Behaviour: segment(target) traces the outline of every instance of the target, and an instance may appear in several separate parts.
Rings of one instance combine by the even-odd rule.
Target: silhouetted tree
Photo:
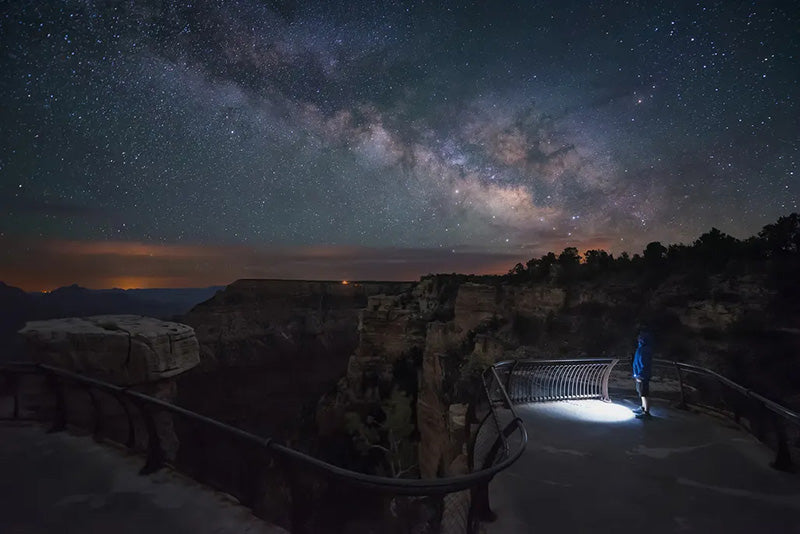
[[[656,265],[661,264],[666,257],[668,249],[659,242],[655,241],[648,244],[643,253],[645,263],[649,265]]]
[[[702,262],[704,269],[709,270],[718,271],[732,258],[739,252],[740,246],[740,242],[735,238],[713,227],[710,231],[700,236],[694,243],[692,247],[692,256],[696,259]]]
[[[578,252],[577,248],[573,247],[566,247],[563,251],[558,257],[558,261],[559,265],[566,268],[567,267],[576,266],[580,264],[581,258],[580,254]]]
[[[763,242],[768,256],[783,256],[796,254],[800,253],[800,214],[793,213],[788,216],[780,217],[775,223],[766,225],[758,235]]]
[[[613,256],[608,254],[605,250],[588,250],[585,255],[585,261],[588,266],[604,269],[608,267],[613,261]]]
[[[590,276],[595,276],[609,271],[614,266],[614,260],[613,256],[603,250],[588,250],[585,254],[585,259],[584,270],[586,270]]]
[[[520,282],[529,279],[529,274],[525,266],[520,263],[517,263],[514,268],[511,269],[508,274],[512,282]]]
[[[575,280],[578,275],[580,267],[581,257],[576,247],[566,247],[558,257],[557,263],[559,267],[559,281],[564,282],[569,282]]]
[[[546,278],[551,275],[551,268],[557,261],[555,254],[550,252],[540,258],[541,259],[532,259],[526,264],[529,275],[530,278],[534,280],[541,280]]]
[[[667,249],[666,256],[669,262],[673,264],[682,263],[688,260],[689,254],[689,247],[683,244],[670,244]]]

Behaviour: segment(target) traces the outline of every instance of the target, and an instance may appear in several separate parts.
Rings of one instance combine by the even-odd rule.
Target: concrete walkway
[[[499,518],[485,527],[489,534],[544,532],[613,532],[680,533],[743,532],[800,533],[800,476],[776,471],[769,467],[773,452],[729,422],[712,416],[673,409],[657,403],[651,420],[631,419],[632,402],[608,404],[597,401],[568,401],[517,407],[529,433],[529,444],[524,456],[508,470],[496,476],[490,487],[492,506]]]
[[[35,425],[2,423],[0,427],[0,532],[7,534],[70,533],[82,534],[107,533],[121,534],[146,533],[150,534],[217,533],[278,534],[286,531],[262,522],[243,507],[208,488],[168,470],[141,477],[138,472],[142,465],[142,458],[127,456],[120,450],[96,443],[87,437],[78,437],[65,433],[47,434],[43,428]]]

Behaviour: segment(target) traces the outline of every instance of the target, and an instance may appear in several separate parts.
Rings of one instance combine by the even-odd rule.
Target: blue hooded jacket
[[[639,333],[638,342],[638,346],[633,359],[633,377],[646,380],[651,379],[652,355],[652,339],[650,333],[644,330]]]

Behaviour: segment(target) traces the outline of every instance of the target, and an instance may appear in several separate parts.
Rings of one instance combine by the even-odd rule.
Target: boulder
[[[187,325],[134,315],[102,315],[79,318],[69,318],[30,322],[20,331],[32,361],[58,367],[132,389],[168,402],[173,402],[176,397],[175,376],[196,366],[199,362],[199,347],[193,329]],[[107,395],[98,395],[103,417],[104,435],[118,442],[125,443],[128,438],[128,417],[118,401]],[[95,409],[87,402],[86,393],[79,388],[66,388],[67,422],[80,428],[89,429],[94,426]],[[176,456],[179,444],[170,413],[157,410],[153,415],[159,442],[166,459],[172,461]],[[135,436],[135,448],[145,450],[148,444],[147,432],[136,431]]]
[[[29,355],[32,361],[56,366],[124,386],[146,384],[169,378],[195,367],[199,362],[199,346],[193,329],[189,326],[148,317],[129,315],[102,315],[80,318],[68,318],[28,322],[19,333],[24,337]]]

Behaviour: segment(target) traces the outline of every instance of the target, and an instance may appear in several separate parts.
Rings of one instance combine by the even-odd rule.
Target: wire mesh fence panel
[[[463,490],[458,492],[450,493],[444,496],[442,518],[439,530],[440,534],[463,534],[470,531],[471,490]]]
[[[606,359],[604,360],[566,360],[560,361],[544,360],[540,361],[534,360],[517,361],[511,369],[512,375],[509,380],[508,393],[512,401],[516,403],[592,398],[608,398],[608,381],[609,373],[616,363],[617,359]]]

